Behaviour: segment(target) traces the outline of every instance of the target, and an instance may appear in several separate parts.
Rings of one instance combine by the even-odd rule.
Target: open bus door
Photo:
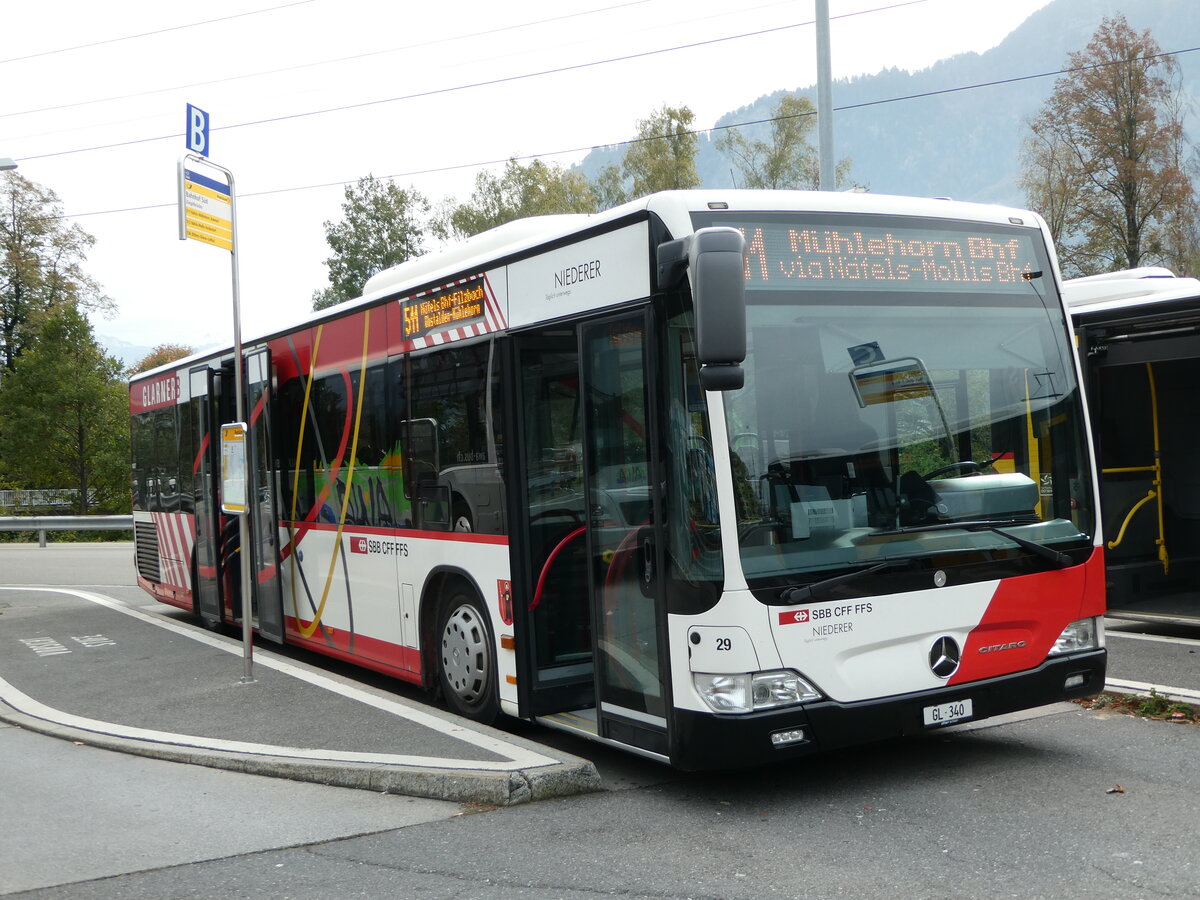
[[[197,455],[193,469],[196,531],[194,546],[193,585],[195,609],[207,627],[216,626],[221,620],[223,602],[222,591],[222,568],[220,547],[219,442],[216,438],[216,382],[214,370],[206,366],[198,366],[189,371],[191,425],[196,439]]]
[[[665,615],[660,580],[662,546],[656,491],[653,424],[656,400],[652,392],[652,321],[646,310],[584,324],[577,329],[563,327],[520,339],[517,345],[523,478],[522,531],[528,538],[513,565],[525,601],[515,610],[521,655],[518,678],[521,714],[662,755],[667,755]]]
[[[283,640],[283,605],[279,566],[280,559],[276,485],[271,447],[270,413],[271,409],[271,370],[269,349],[264,348],[247,354],[245,358],[246,386],[246,407],[249,412],[248,446],[249,502],[253,604],[259,635],[280,644]]]

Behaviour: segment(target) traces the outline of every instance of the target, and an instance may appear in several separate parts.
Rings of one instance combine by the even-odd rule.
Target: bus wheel
[[[438,674],[442,692],[452,710],[465,717],[484,723],[494,722],[499,710],[495,652],[489,623],[480,602],[472,593],[457,585],[442,606],[438,629]]]

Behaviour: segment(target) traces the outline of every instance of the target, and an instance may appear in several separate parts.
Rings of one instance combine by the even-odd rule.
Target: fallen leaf
[[[1114,787],[1107,790],[1106,793],[1111,794],[1125,793],[1125,789],[1120,784]]]

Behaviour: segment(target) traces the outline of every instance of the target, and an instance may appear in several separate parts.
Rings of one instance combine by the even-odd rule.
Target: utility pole
[[[818,113],[819,189],[823,191],[835,190],[832,107],[831,70],[828,0],[816,0],[817,85]]]

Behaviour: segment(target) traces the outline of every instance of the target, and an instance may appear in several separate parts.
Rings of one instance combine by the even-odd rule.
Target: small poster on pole
[[[223,513],[235,515],[243,515],[247,512],[246,469],[246,423],[237,422],[221,425],[221,466],[222,484],[221,507]]]

